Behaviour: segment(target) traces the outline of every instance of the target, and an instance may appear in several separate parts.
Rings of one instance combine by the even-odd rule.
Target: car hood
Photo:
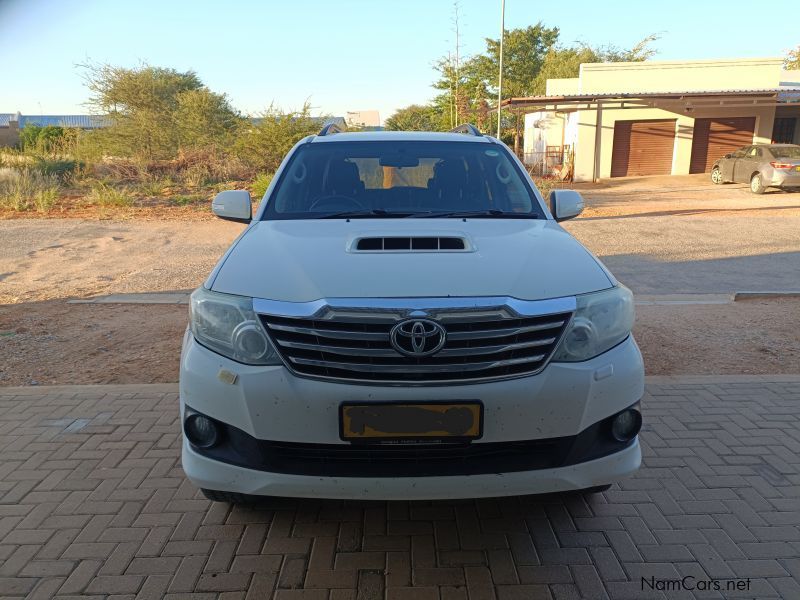
[[[262,221],[252,224],[222,259],[205,285],[214,291],[291,302],[303,302],[326,298],[510,296],[528,301],[574,295],[610,288],[614,283],[596,258],[554,221],[525,219],[354,219]],[[357,238],[379,236],[452,236],[465,238],[468,250],[443,252],[366,252],[354,250]]]

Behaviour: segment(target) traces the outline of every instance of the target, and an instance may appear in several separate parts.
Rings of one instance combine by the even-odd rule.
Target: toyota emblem
[[[413,319],[400,322],[392,328],[390,334],[390,341],[393,348],[401,354],[417,358],[431,355],[437,352],[444,346],[446,339],[446,331],[439,323],[426,319]]]

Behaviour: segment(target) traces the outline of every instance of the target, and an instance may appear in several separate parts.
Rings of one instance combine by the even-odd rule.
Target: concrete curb
[[[732,294],[680,294],[654,295],[636,294],[634,297],[635,304],[643,306],[652,305],[722,305],[732,303],[734,299]]]
[[[747,299],[757,299],[762,298],[766,299],[783,298],[800,298],[800,291],[784,290],[777,291],[742,291],[736,292],[733,296],[733,300],[735,301]]]
[[[141,293],[115,294],[84,299],[76,299],[68,300],[67,303],[74,304],[188,304],[189,300],[190,292],[155,292],[153,293]]]

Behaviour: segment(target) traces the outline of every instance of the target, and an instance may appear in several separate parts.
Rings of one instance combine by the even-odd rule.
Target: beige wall
[[[0,127],[0,147],[9,146],[15,146],[19,140],[19,133],[17,121],[11,121],[9,127]]]
[[[652,61],[628,63],[593,63],[581,65],[580,78],[547,80],[547,95],[618,93],[659,93],[699,91],[774,89],[783,81],[796,79],[794,71],[783,71],[781,58],[686,61]],[[695,118],[752,116],[756,118],[754,143],[770,143],[775,115],[776,107],[701,107],[696,104],[691,111],[687,111],[683,102],[662,102],[654,107],[603,110],[597,178],[610,178],[614,125],[619,120],[676,119],[676,136],[673,155],[672,174],[688,174],[690,162]],[[595,173],[595,138],[597,110],[583,110],[578,112],[578,129],[575,144],[575,181],[591,181]],[[545,133],[548,145],[561,145],[563,133],[563,119],[553,115]],[[792,111],[800,112],[800,107],[779,108],[782,116],[792,116]],[[725,101],[735,100],[734,96]],[[800,136],[799,126],[796,135]]]
[[[690,162],[695,119],[713,117],[737,117],[756,116],[754,143],[770,143],[775,113],[775,107],[751,108],[714,108],[696,109],[690,113],[685,113],[680,109],[670,110],[662,108],[624,109],[603,109],[601,119],[602,126],[600,144],[599,178],[610,178],[615,121],[620,120],[676,119],[676,134],[673,157],[672,174],[688,174]],[[576,145],[575,181],[592,181],[594,170],[595,127],[597,111],[580,111],[578,137]]]
[[[652,61],[621,63],[583,63],[580,68],[580,93],[614,93],[618,92],[637,93],[757,89],[774,88],[781,82],[782,61],[779,57],[778,58],[746,59],[701,61]]]
[[[580,93],[580,78],[565,78],[563,79],[548,79],[546,83],[546,95],[551,96],[568,95]]]

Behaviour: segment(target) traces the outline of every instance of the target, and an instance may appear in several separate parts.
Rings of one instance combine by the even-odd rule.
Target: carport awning
[[[771,106],[800,105],[800,86],[783,86],[778,88],[745,90],[722,90],[636,93],[632,92],[622,92],[595,94],[580,94],[553,96],[541,96],[510,98],[503,101],[500,107],[520,111],[530,111],[594,110],[600,106],[608,108],[635,108],[677,105],[684,107],[700,106],[704,107],[715,106],[735,107],[752,106]]]

